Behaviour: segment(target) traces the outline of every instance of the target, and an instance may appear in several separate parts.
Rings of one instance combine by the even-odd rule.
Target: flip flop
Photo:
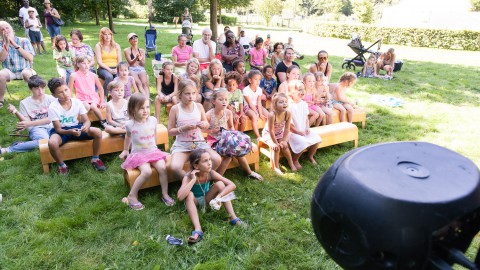
[[[202,231],[194,230],[191,235],[188,239],[188,243],[190,244],[194,244],[200,242],[203,238],[203,233]],[[196,233],[198,235],[195,239],[194,237]]]
[[[122,203],[126,204],[128,206],[132,209],[138,211],[142,210],[146,207],[141,203],[140,202],[136,203],[130,203],[127,197],[123,197],[125,198],[122,198]]]
[[[259,174],[253,171],[248,175],[248,176],[255,179],[259,181],[263,181],[264,180],[262,176]]]
[[[248,227],[248,224],[243,221],[239,218],[238,217],[234,219],[229,222],[230,225],[235,226]]]
[[[164,202],[166,206],[171,206],[175,205],[175,201],[171,198],[170,199],[166,199],[162,197],[162,201]]]

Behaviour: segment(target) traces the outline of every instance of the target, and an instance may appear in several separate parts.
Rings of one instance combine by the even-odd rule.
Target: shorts
[[[345,103],[337,100],[332,99],[331,101],[333,105],[338,104],[342,105]]]
[[[61,145],[65,144],[66,143],[71,140],[78,141],[88,140],[92,140],[94,138],[89,136],[88,136],[86,132],[81,132],[80,136],[77,137],[73,135],[63,135],[59,134],[54,130],[56,129],[51,129],[50,133],[50,137],[55,134],[59,135],[62,141]],[[76,129],[81,129],[83,125],[83,123],[77,124],[79,125],[68,127],[62,127],[63,130],[68,130],[78,128]]]
[[[32,69],[30,68],[24,68],[22,71],[16,72],[15,73],[10,70],[5,68],[0,71],[7,71],[9,76],[9,79],[12,80],[23,80],[23,76],[22,74],[23,70],[31,70],[33,76],[34,75],[38,74]]]
[[[210,63],[211,62],[207,62],[205,63],[201,63],[200,66],[200,71],[202,71],[208,68]]]
[[[197,199],[198,205],[199,207],[203,207],[205,205],[206,201],[205,196],[201,196],[199,197],[194,197]]]
[[[146,72],[145,68],[141,66],[133,66],[135,67],[131,67],[129,68],[130,72],[135,73],[137,74]]]
[[[41,32],[39,31],[35,31],[29,30],[29,37],[31,42],[33,43],[37,43],[41,41],[41,34],[40,36]]]

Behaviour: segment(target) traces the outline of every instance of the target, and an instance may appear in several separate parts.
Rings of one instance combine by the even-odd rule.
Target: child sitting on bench
[[[57,100],[51,103],[48,110],[48,117],[52,123],[54,128],[50,133],[50,138],[48,144],[50,153],[57,163],[59,173],[66,176],[68,169],[63,160],[60,150],[60,146],[71,140],[89,140],[93,139],[93,154],[91,163],[97,171],[105,171],[105,167],[103,163],[99,158],[99,153],[102,140],[102,132],[99,128],[92,127],[87,115],[87,111],[81,101],[71,97],[71,92],[63,80],[59,78],[53,78],[48,81],[48,86],[52,94]],[[77,121],[80,115],[81,122]]]

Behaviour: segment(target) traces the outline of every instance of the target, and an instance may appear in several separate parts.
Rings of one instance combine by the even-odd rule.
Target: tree
[[[153,0],[154,20],[161,22],[165,22],[172,21],[173,17],[179,17],[183,12],[185,7],[188,7],[194,22],[203,21],[205,20],[204,11],[200,5],[198,1],[192,0]]]
[[[354,11],[360,22],[365,23],[369,23],[373,22],[374,12],[374,8],[372,2],[369,0],[356,0],[355,3],[354,7]]]
[[[471,11],[478,12],[480,11],[480,0],[470,0],[472,6]]]
[[[321,10],[320,12],[321,14],[328,13],[332,13],[337,14],[341,13],[347,16],[351,14],[352,12],[352,6],[350,0],[320,0],[319,6]]]
[[[316,14],[319,10],[318,6],[318,2],[315,0],[302,0],[300,4],[300,6],[304,11],[306,16],[308,16]]]
[[[259,4],[254,6],[259,7],[258,11],[260,15],[264,18],[267,25],[268,26],[270,26],[270,24],[272,16],[276,15],[281,14],[283,8],[283,4],[280,2],[276,0],[258,0],[255,2]]]
[[[218,33],[217,28],[218,28],[217,17],[217,0],[210,0],[210,27],[212,31],[212,35],[211,39],[215,41],[217,40]]]

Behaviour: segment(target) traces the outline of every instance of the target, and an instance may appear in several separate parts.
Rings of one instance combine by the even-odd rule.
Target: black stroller
[[[375,43],[371,44],[368,48],[365,48],[362,43],[360,37],[353,33],[352,38],[348,45],[357,55],[353,58],[349,59],[345,58],[341,68],[345,69],[350,70],[355,70],[355,66],[362,66],[366,63],[365,53],[369,53],[373,54],[378,58],[380,55],[379,49],[380,51],[381,43],[382,39],[378,39]],[[378,43],[377,51],[369,50]]]

